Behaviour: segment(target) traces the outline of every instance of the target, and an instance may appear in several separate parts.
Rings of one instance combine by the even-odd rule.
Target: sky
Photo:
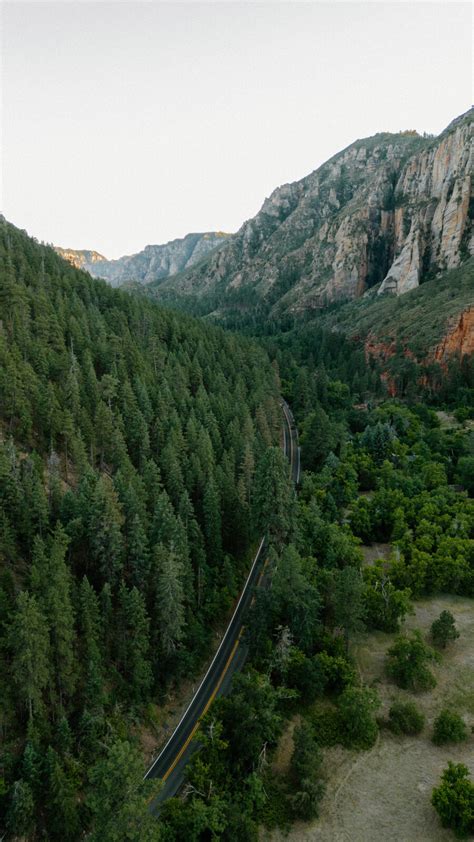
[[[3,0],[1,7],[2,64],[1,71],[1,210],[5,217],[40,240],[71,248],[94,248],[111,259],[141,250],[148,243],[162,243],[190,232],[213,230],[234,231],[259,210],[264,200],[277,186],[303,177],[354,140],[381,131],[412,129],[438,134],[455,117],[469,108],[472,101],[472,6],[466,2],[262,2],[95,2],[71,0],[50,3]]]

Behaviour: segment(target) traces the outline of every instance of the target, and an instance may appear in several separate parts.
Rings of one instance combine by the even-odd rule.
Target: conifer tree
[[[211,565],[217,565],[221,559],[222,555],[222,528],[219,493],[214,477],[211,474],[208,478],[204,493],[203,504],[204,526],[204,534],[206,543],[207,559]]]
[[[34,713],[40,710],[42,699],[42,692],[49,681],[49,642],[48,627],[45,619],[38,606],[37,599],[25,591],[21,591],[18,596],[16,610],[9,631],[9,644],[12,655],[11,677],[14,684],[17,688],[19,697],[27,707],[30,720],[33,720]]]
[[[152,684],[152,675],[150,661],[150,622],[146,610],[143,597],[135,586],[130,591],[122,581],[119,592],[117,636],[116,643],[119,667],[128,684],[128,693],[131,699],[137,703],[145,701]]]
[[[121,529],[124,520],[121,506],[112,482],[107,476],[103,475],[98,479],[92,498],[90,520],[88,527],[89,533],[89,541],[92,553],[92,560],[97,566],[103,582],[108,582],[113,586],[118,580],[121,573],[123,561],[123,541]]]
[[[183,636],[183,629],[185,616],[184,611],[184,599],[182,579],[183,573],[182,565],[173,549],[167,549],[162,545],[158,545],[155,550],[156,588],[156,621],[158,625],[160,646],[166,657],[170,656],[176,649]]]
[[[101,705],[103,701],[103,663],[101,649],[101,622],[99,602],[97,595],[85,576],[81,583],[79,591],[79,614],[78,619],[80,631],[81,654],[82,668],[84,679],[84,686],[83,695],[85,705],[93,710]]]
[[[278,545],[283,543],[289,536],[293,527],[294,513],[294,492],[289,475],[288,464],[280,448],[272,447],[265,452],[257,468],[255,480],[254,513],[255,525],[258,533],[268,535],[270,542]]]
[[[74,618],[71,597],[72,580],[65,562],[65,554],[68,543],[68,539],[62,527],[58,526],[52,539],[47,547],[39,537],[35,543],[31,576],[32,589],[47,619],[50,633],[50,649],[55,677],[55,683],[61,705],[65,694],[70,696],[74,690],[76,670],[74,652],[75,633],[74,628]]]
[[[76,799],[72,780],[69,780],[60,758],[56,751],[50,746],[47,751],[45,761],[47,801],[47,823],[49,839],[67,842],[76,840],[80,832],[80,827]]]

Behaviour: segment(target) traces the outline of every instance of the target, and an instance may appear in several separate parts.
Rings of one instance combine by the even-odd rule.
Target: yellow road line
[[[162,780],[165,782],[174,769],[192,740],[200,724],[200,720],[205,716],[219,689],[223,681],[240,642],[240,638],[242,633],[242,628],[235,643],[214,690],[209,699],[203,711],[186,741],[170,767],[163,776]]]
[[[200,721],[204,717],[215,698],[220,688],[238,648],[243,631],[242,627],[232,649],[230,654],[217,683],[203,711],[198,720],[195,724],[189,736],[171,765],[163,776],[162,780],[166,781],[174,769],[186,750],[194,736],[200,725]],[[257,583],[258,588],[269,560],[268,557],[265,561]]]

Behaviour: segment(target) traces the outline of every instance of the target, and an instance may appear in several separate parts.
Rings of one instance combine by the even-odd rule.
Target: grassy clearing
[[[390,706],[395,699],[413,699],[426,716],[426,727],[419,737],[395,736],[383,728],[373,750],[358,753],[337,747],[325,751],[324,772],[326,776],[326,792],[321,804],[321,819],[311,824],[297,823],[286,836],[282,831],[262,832],[262,840],[300,842],[369,842],[442,842],[455,839],[451,832],[442,828],[430,801],[431,793],[449,759],[465,763],[474,775],[474,736],[461,744],[437,747],[431,741],[433,720],[443,707],[450,707],[461,715],[470,727],[474,722],[474,604],[469,598],[442,596],[419,601],[415,606],[415,613],[404,623],[407,629],[419,628],[427,635],[432,623],[444,609],[451,611],[461,634],[460,638],[443,652],[441,664],[432,667],[438,683],[434,690],[416,695],[401,690],[387,680],[384,670],[385,653],[394,640],[395,635],[378,632],[361,637],[353,646],[353,654],[365,683],[376,687],[382,701],[381,716],[386,717]],[[284,754],[289,756],[288,745]]]

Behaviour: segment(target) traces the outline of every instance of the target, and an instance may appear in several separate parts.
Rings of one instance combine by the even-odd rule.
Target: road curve
[[[194,738],[202,717],[206,714],[214,699],[226,693],[230,687],[232,676],[243,667],[247,654],[247,648],[242,641],[243,623],[244,616],[252,601],[254,588],[259,586],[264,573],[266,552],[266,539],[262,538],[246,581],[232,616],[220,644],[208,669],[197,690],[175,729],[156,759],[145,774],[145,779],[161,779],[163,783],[159,793],[149,806],[153,812],[158,812],[160,804],[177,793],[183,783],[185,767],[190,757],[199,747]],[[299,484],[300,470],[300,453],[298,443],[298,435],[292,413],[287,403],[282,400],[283,423],[283,450],[289,461],[291,478],[295,484]]]

